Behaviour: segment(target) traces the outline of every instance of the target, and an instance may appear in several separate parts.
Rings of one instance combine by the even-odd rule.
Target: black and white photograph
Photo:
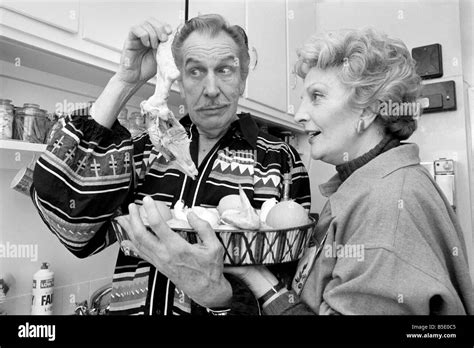
[[[474,0],[62,0],[0,0],[0,346],[43,344],[134,343],[216,344],[245,342],[257,344],[316,342],[312,332],[324,343],[365,343],[474,345]],[[178,322],[188,328],[174,333]],[[200,334],[213,326],[214,333]]]

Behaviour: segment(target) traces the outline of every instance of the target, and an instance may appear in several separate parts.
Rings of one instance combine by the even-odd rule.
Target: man
[[[134,92],[156,73],[155,53],[159,43],[167,40],[172,28],[152,19],[132,28],[125,43],[119,68],[93,106],[90,117],[76,117],[61,131],[56,134],[35,167],[32,198],[43,220],[49,228],[74,255],[83,258],[97,253],[117,241],[110,221],[118,215],[131,213],[136,218],[137,205],[153,204],[152,200],[162,201],[172,208],[176,202],[183,201],[186,206],[215,207],[223,196],[237,193],[240,184],[256,209],[266,200],[273,197],[279,200],[282,195],[282,175],[291,168],[292,180],[290,196],[309,210],[310,191],[307,173],[296,151],[276,138],[260,132],[249,114],[236,115],[239,96],[243,93],[248,72],[249,57],[246,36],[241,28],[228,25],[220,15],[208,15],[189,20],[176,36],[172,48],[176,64],[181,73],[179,85],[189,113],[180,121],[191,135],[190,153],[199,173],[196,180],[192,180],[179,171],[172,161],[168,162],[153,146],[146,132],[131,140],[129,132],[116,121],[117,114]],[[184,244],[171,233],[167,249],[153,249],[153,241],[132,240],[140,245],[139,258],[127,256],[120,250],[113,280],[111,313],[157,315],[220,313],[216,308],[238,314],[247,312],[239,303],[253,304],[247,297],[249,293],[236,279],[222,273],[222,247],[219,243],[196,245]],[[189,219],[198,231],[203,221],[190,214]],[[240,170],[244,159],[247,171]]]

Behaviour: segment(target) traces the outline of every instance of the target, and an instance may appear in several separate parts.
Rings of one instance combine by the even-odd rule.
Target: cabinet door
[[[53,1],[15,1],[8,0],[0,2],[0,7],[3,7],[38,21],[72,33],[77,33],[79,29],[79,1],[67,1],[63,2]]]
[[[162,0],[158,1],[151,1],[117,2],[105,1],[101,2],[81,1],[81,19],[83,23],[82,34],[83,39],[116,51],[121,51],[123,47],[124,42],[131,27],[142,22],[150,17],[154,17],[160,21],[169,24],[174,28],[184,22],[184,1],[178,0]]]
[[[189,19],[190,19],[201,14],[219,14],[223,16],[231,25],[238,25],[245,29],[245,0],[230,0],[226,1],[206,0],[189,0]]]
[[[253,62],[257,66],[251,68],[247,83],[247,92],[246,97],[251,100],[282,111],[286,112],[287,108],[287,60],[286,37],[286,4],[284,0],[278,0],[274,1],[247,1],[247,31],[249,38],[249,45]]]
[[[296,50],[302,47],[308,38],[316,32],[316,2],[313,0],[287,0],[288,18],[287,17],[288,29],[288,69],[289,73],[288,80],[288,113],[294,115],[300,104],[303,91],[303,81],[295,72],[294,67],[297,60],[297,55]]]

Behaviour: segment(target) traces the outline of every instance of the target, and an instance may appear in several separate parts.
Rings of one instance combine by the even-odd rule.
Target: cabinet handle
[[[253,63],[251,67],[251,70],[256,70],[258,62],[258,54],[257,50],[253,45],[251,49],[251,50],[253,58]]]

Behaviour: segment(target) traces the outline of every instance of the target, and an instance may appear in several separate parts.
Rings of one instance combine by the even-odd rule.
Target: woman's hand
[[[243,266],[239,267],[225,267],[223,272],[231,274],[241,279],[250,289],[253,293],[257,299],[261,297],[270,290],[270,289],[278,284],[278,279],[264,266]]]
[[[223,274],[223,262],[224,250],[210,225],[205,221],[199,218],[192,212],[188,214],[188,221],[197,232],[202,240],[202,244],[190,244],[169,228],[154,205],[153,199],[147,196],[143,200],[143,205],[146,211],[149,223],[154,234],[147,230],[141,219],[138,208],[134,203],[129,205],[129,218],[121,217],[117,219],[120,224],[127,232],[131,241],[123,241],[123,246],[129,248],[145,260],[152,264],[162,273],[172,281],[177,287],[202,306],[210,308],[217,307],[224,307],[230,304],[232,297],[232,289],[229,282],[225,278]]]
[[[159,43],[167,41],[168,35],[172,33],[172,28],[168,25],[160,22],[153,17],[144,22],[131,28],[123,48],[119,68],[116,74],[117,79],[124,83],[132,85],[139,85],[144,83],[157,74],[156,51]]]

